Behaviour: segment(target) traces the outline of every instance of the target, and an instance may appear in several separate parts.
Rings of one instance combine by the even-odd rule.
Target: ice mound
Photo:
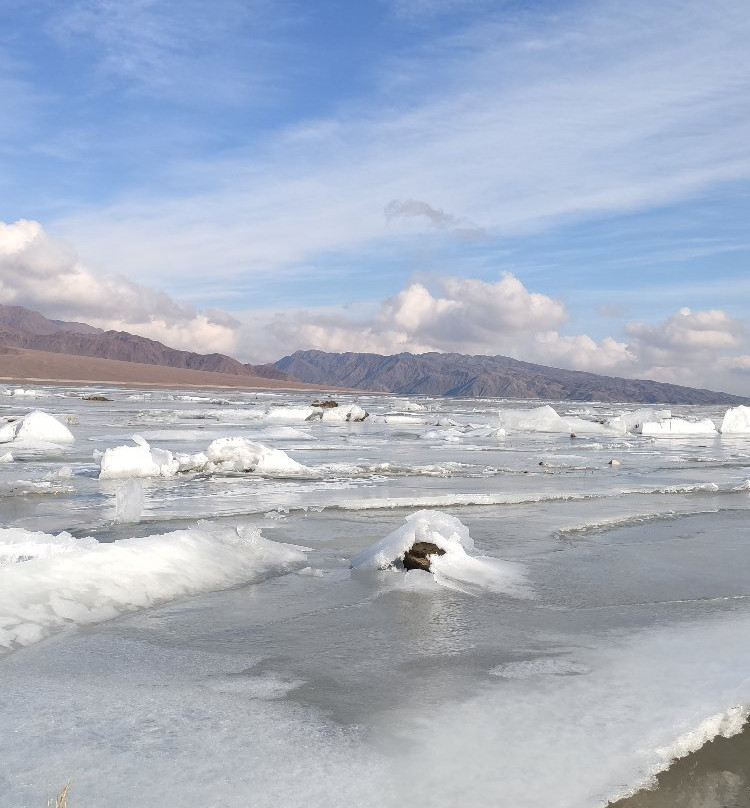
[[[91,546],[82,546],[77,550],[0,567],[0,649],[9,650],[34,643],[64,628],[109,620],[121,614],[157,605],[171,600],[249,583],[304,566],[306,557],[302,548],[268,541],[256,530],[203,524],[185,530]],[[60,543],[60,537],[49,536],[49,544]]]
[[[723,418],[720,429],[722,434],[746,434],[750,433],[750,407],[741,405],[736,407],[728,409]]]
[[[325,408],[320,410],[320,419],[324,421],[353,422],[358,422],[363,421],[369,416],[368,412],[358,405],[353,404],[351,405],[340,405],[336,407]]]
[[[283,475],[297,475],[310,471],[307,467],[290,458],[284,451],[271,448],[242,437],[229,437],[215,440],[209,446],[206,452],[207,462],[205,470],[210,472],[221,471],[251,472],[276,476]]]
[[[120,446],[106,449],[100,459],[100,479],[112,479],[132,477],[170,477],[175,475],[181,466],[170,450],[152,449],[145,439],[138,435],[133,435],[134,446]]]
[[[0,428],[0,443],[14,442],[28,444],[46,444],[65,445],[74,443],[75,438],[68,428],[53,416],[41,411],[36,410]]]
[[[14,458],[11,452],[0,454],[0,463],[10,463],[14,461]]]
[[[100,457],[100,479],[113,479],[133,477],[172,477],[179,472],[197,472],[209,474],[220,472],[242,472],[273,476],[293,476],[309,472],[308,468],[289,457],[284,451],[271,448],[242,437],[227,437],[212,441],[206,451],[193,454],[183,453],[174,454],[168,450],[152,448],[142,436],[133,435],[134,446],[120,446],[107,449]]]
[[[698,421],[690,421],[679,418],[669,418],[656,421],[647,421],[642,424],[639,430],[643,436],[658,437],[675,435],[679,436],[700,435],[717,435],[715,423],[709,418],[705,418]]]
[[[634,432],[639,433],[644,422],[657,422],[662,420],[671,418],[671,410],[667,409],[658,410],[651,408],[640,408],[632,412],[623,413],[620,415],[609,419],[606,424],[623,433]]]
[[[75,538],[67,532],[63,532],[57,535],[52,535],[40,532],[34,532],[19,528],[5,528],[0,530],[0,568],[12,564],[38,558],[48,558],[57,555],[90,549],[99,543],[93,538]]]
[[[523,569],[520,565],[486,557],[478,557],[467,554],[475,548],[466,526],[455,517],[440,511],[430,510],[421,510],[406,517],[406,523],[378,542],[353,557],[351,561],[351,569],[368,570],[398,569],[403,566],[404,555],[417,542],[425,542],[433,544],[444,551],[444,555],[431,555],[430,573],[438,584],[463,591],[484,590],[524,597],[530,594],[525,584]]]
[[[613,429],[607,425],[577,417],[561,417],[549,404],[540,407],[527,410],[517,409],[499,410],[499,418],[501,427],[508,431],[515,432],[578,433],[612,433]]]

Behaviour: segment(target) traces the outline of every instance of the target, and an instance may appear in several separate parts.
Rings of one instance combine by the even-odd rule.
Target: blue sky
[[[22,303],[52,316],[73,317],[145,334],[183,348],[226,351],[251,361],[274,359],[295,348],[390,351],[431,349],[506,354],[548,364],[735,390],[750,395],[750,233],[750,13],[744,0],[642,2],[493,2],[489,0],[385,0],[305,3],[288,0],[67,0],[6,0],[0,7],[0,239],[0,302]]]

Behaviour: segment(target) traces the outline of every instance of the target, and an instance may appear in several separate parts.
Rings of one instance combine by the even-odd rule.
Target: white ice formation
[[[240,472],[271,476],[297,476],[308,472],[308,468],[289,457],[284,451],[271,448],[242,437],[221,438],[211,442],[206,451],[193,454],[183,453],[173,453],[169,450],[152,448],[142,436],[133,435],[134,446],[120,446],[107,449],[100,457],[100,479],[116,479],[132,477],[172,477],[179,472],[220,473]]]
[[[185,530],[100,544],[92,539],[74,539],[66,533],[55,536],[30,532],[19,529],[0,530],[0,555],[7,563],[0,568],[0,651],[34,643],[64,628],[104,621],[123,613],[154,606],[175,599],[253,582],[302,567],[306,562],[302,548],[265,540],[257,530],[202,524]]]
[[[460,520],[444,512],[432,510],[420,510],[406,517],[406,523],[378,542],[353,557],[350,566],[356,570],[374,570],[397,569],[405,554],[415,542],[428,542],[445,551],[443,556],[431,556],[430,574],[414,571],[407,574],[421,576],[431,574],[437,583],[446,587],[466,591],[487,590],[521,597],[528,596],[529,592],[525,584],[523,569],[520,565],[487,557],[468,555],[475,547],[467,527]]]
[[[0,430],[0,443],[37,444],[46,444],[65,445],[74,443],[75,439],[73,435],[67,427],[50,414],[37,410],[4,425]]]
[[[750,407],[741,405],[730,409],[725,414],[722,421],[720,429],[722,434],[750,434]]]

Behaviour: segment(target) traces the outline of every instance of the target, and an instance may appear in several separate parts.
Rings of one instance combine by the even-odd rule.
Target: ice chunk
[[[5,528],[0,530],[0,567],[37,558],[47,558],[58,555],[90,549],[99,543],[93,538],[75,538],[66,531],[56,535],[52,535],[41,532],[34,532],[19,528]]]
[[[355,403],[351,405],[340,405],[336,407],[325,408],[321,410],[321,419],[325,421],[359,422],[364,420],[368,417],[369,413]]]
[[[209,463],[206,470],[213,471],[219,469],[225,471],[252,472],[270,475],[296,475],[307,472],[308,468],[289,457],[284,451],[268,447],[241,437],[229,437],[215,440],[209,446],[206,453]]]
[[[690,421],[679,418],[669,418],[654,422],[644,422],[640,428],[640,432],[643,436],[658,437],[675,435],[679,436],[694,435],[716,435],[717,431],[714,423],[709,417],[698,421]]]
[[[605,424],[574,417],[562,418],[549,404],[529,410],[511,409],[500,409],[499,414],[500,424],[504,429],[515,432],[584,433],[612,433],[613,429]]]
[[[9,463],[13,462],[14,458],[12,454],[13,453],[8,452],[7,453],[1,454],[0,457],[0,463]]]
[[[131,477],[121,486],[116,490],[115,522],[120,523],[135,523],[139,522],[143,511],[144,503],[144,495],[142,483],[137,478]]]
[[[119,446],[105,450],[100,460],[100,479],[107,479],[133,477],[170,477],[177,473],[180,465],[169,450],[152,449],[146,440],[140,436],[134,434],[133,439],[135,446]]]
[[[43,443],[61,445],[71,444],[76,440],[68,428],[55,418],[47,413],[36,410],[0,428],[0,443],[16,442],[27,444],[36,444]]]
[[[304,566],[306,558],[302,548],[268,541],[257,530],[211,526],[206,524],[161,535],[133,538],[87,547],[78,552],[66,552],[0,568],[0,649],[10,649],[36,642],[65,627],[99,622],[127,612],[149,607],[178,598],[240,585]],[[49,543],[59,542],[59,537],[49,537]]]
[[[444,551],[444,555],[432,555],[430,570],[436,582],[447,587],[462,590],[484,589],[519,596],[527,596],[529,592],[525,584],[523,570],[520,565],[486,557],[476,557],[468,554],[474,547],[468,528],[455,517],[440,511],[422,510],[412,514],[406,518],[406,524],[397,529],[380,541],[353,557],[350,564],[353,569],[367,569],[372,570],[396,568],[402,564],[406,553],[417,541],[433,544]]]
[[[606,424],[623,433],[632,432],[640,433],[642,426],[644,422],[653,422],[671,418],[671,410],[667,409],[658,410],[651,408],[640,408],[632,412],[623,413],[618,416],[609,419]]]
[[[720,430],[722,434],[745,434],[750,433],[750,407],[741,405],[736,407],[728,409],[723,418]]]

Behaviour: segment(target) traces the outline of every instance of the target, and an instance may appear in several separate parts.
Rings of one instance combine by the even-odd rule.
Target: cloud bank
[[[0,222],[0,303],[8,305],[22,305],[56,318],[80,320],[102,328],[128,331],[161,341],[173,347],[210,352],[232,353],[237,349],[236,332],[239,323],[225,312],[199,312],[178,303],[166,294],[132,282],[119,275],[99,275],[83,265],[70,245],[49,236],[37,221],[20,220],[10,224]]]
[[[169,346],[206,353],[218,350],[246,361],[272,361],[298,349],[315,348],[330,351],[361,351],[387,354],[408,351],[416,353],[431,351],[507,355],[525,361],[604,374],[648,378],[699,387],[709,387],[750,395],[750,324],[719,309],[697,310],[682,308],[659,323],[626,322],[621,340],[609,335],[598,340],[576,330],[564,301],[529,289],[511,272],[502,272],[496,281],[451,276],[410,283],[393,295],[376,302],[369,312],[355,316],[348,307],[267,312],[250,311],[243,317],[218,310],[199,312],[164,293],[135,283],[121,276],[98,273],[83,264],[71,246],[48,235],[37,221],[20,220],[12,224],[0,223],[0,303],[24,305],[52,317],[79,320],[104,328],[128,331],[162,341]]]

